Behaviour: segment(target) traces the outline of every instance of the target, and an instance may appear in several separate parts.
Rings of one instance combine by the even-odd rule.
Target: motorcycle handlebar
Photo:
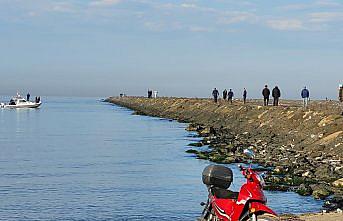
[[[238,166],[241,171],[247,169],[245,168],[241,165],[239,164]]]
[[[250,168],[246,168],[241,165],[238,165],[238,166],[240,170],[241,172],[242,170],[242,172],[245,177],[251,173]]]

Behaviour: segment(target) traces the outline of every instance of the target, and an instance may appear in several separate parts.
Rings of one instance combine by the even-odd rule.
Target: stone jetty
[[[190,144],[187,152],[194,155],[200,159],[204,159],[219,163],[243,163],[247,161],[241,150],[251,147],[256,153],[255,163],[261,165],[261,170],[267,170],[267,189],[271,190],[294,191],[302,195],[311,195],[318,199],[326,199],[325,206],[328,210],[332,210],[343,207],[343,120],[341,103],[334,101],[312,101],[308,108],[303,108],[300,101],[282,101],[280,106],[276,107],[270,106],[261,106],[263,102],[259,100],[251,100],[244,106],[241,101],[237,100],[232,104],[222,100],[216,103],[209,99],[187,98],[162,98],[150,99],[142,97],[110,97],[105,101],[134,110],[136,114],[167,118],[189,123],[188,130],[197,132],[198,136],[203,137],[200,142]]]

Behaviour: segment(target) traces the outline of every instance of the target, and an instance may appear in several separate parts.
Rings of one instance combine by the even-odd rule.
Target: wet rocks
[[[185,151],[187,152],[185,153],[194,154],[198,154],[198,151],[193,149],[189,149]]]
[[[335,196],[333,197],[332,197],[326,200],[323,207],[330,211],[334,211],[338,209],[343,209],[343,196]]]
[[[190,123],[187,130],[197,133],[202,140],[189,145],[192,149],[187,150],[188,153],[195,154],[198,159],[210,160],[219,163],[247,162],[247,158],[242,153],[243,149],[250,148],[254,150],[256,154],[254,162],[266,167],[274,168],[267,173],[266,181],[270,190],[293,190],[302,195],[308,195],[312,194],[315,198],[322,199],[334,196],[336,202],[343,193],[342,187],[343,167],[342,161],[343,157],[343,118],[340,114],[341,110],[338,104],[318,101],[312,101],[309,109],[300,108],[301,104],[294,101],[283,101],[285,105],[275,108],[259,106],[259,101],[246,105],[219,103],[215,104],[209,99],[167,98],[150,99],[139,97],[114,98],[108,98],[107,101],[135,110],[138,114],[168,118]]]
[[[325,164],[321,165],[320,165],[315,169],[315,173],[314,174],[317,179],[322,180],[327,180],[332,178],[333,176],[331,175],[333,175],[330,169],[330,166]]]
[[[321,184],[317,185],[319,184],[313,184],[315,185],[311,185],[311,188],[313,192],[312,191],[312,196],[316,199],[324,199],[331,195],[332,193],[329,188],[325,185]]]
[[[203,145],[203,143],[201,142],[197,142],[195,143],[191,143],[187,145],[189,146],[198,147],[202,147]]]
[[[305,196],[309,196],[312,195],[312,191],[313,192],[310,186],[302,183],[301,185],[300,183],[300,185],[296,191],[299,195]]]
[[[210,153],[205,151],[201,151],[196,154],[197,158],[198,159],[209,160],[210,156],[209,157]]]

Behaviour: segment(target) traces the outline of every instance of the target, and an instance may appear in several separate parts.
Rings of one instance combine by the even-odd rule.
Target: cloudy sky
[[[264,83],[272,86],[279,85],[284,96],[288,98],[298,98],[300,89],[305,85],[309,87],[314,98],[336,98],[338,84],[343,82],[343,1],[338,0],[209,0],[27,0],[0,0],[0,94],[13,94],[18,90],[43,95],[76,96],[99,96],[116,95],[122,92],[133,95],[145,94],[147,88],[158,89],[161,95],[203,97],[209,96],[214,86],[220,89],[233,88],[239,98],[243,87],[247,87],[250,97],[259,97]]]

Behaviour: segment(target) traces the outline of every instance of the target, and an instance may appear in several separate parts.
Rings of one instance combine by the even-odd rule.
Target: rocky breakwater
[[[110,97],[105,101],[134,110],[138,114],[168,118],[189,123],[188,130],[195,131],[203,139],[199,142],[192,143],[186,152],[194,154],[199,158],[219,163],[231,163],[246,162],[246,158],[241,153],[244,148],[252,148],[256,153],[255,162],[268,171],[266,179],[268,184],[267,189],[274,190],[295,191],[302,195],[311,195],[318,199],[328,199],[324,205],[329,209],[342,208],[343,196],[343,118],[338,102],[314,101],[308,109],[302,109],[300,101],[285,101],[283,106],[273,107],[264,107],[259,105],[262,101],[252,101],[248,104],[244,105],[237,101],[232,104],[222,101],[216,103],[208,99],[164,98],[150,99],[139,97]]]

